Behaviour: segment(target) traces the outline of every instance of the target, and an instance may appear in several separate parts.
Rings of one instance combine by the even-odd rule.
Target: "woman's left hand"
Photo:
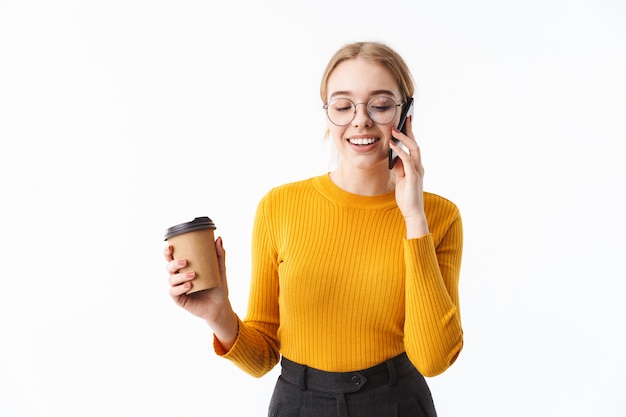
[[[423,185],[424,169],[422,163],[420,149],[416,141],[412,132],[412,116],[406,120],[407,133],[406,135],[393,128],[392,135],[406,147],[408,151],[404,150],[402,146],[391,141],[390,145],[399,157],[392,169],[395,179],[395,195],[397,204],[405,219],[407,227],[407,238],[413,238],[420,237],[429,233],[428,227],[424,210],[423,189]]]

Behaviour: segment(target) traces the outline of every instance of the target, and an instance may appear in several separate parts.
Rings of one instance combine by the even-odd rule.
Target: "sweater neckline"
[[[380,195],[372,196],[367,196],[355,194],[344,190],[335,184],[330,177],[330,172],[314,178],[314,184],[317,190],[331,200],[343,205],[362,208],[373,208],[390,207],[395,205],[395,191],[391,191]]]

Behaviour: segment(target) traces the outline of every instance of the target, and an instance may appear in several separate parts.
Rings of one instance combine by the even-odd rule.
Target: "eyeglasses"
[[[323,106],[326,111],[328,119],[334,124],[338,126],[344,126],[350,124],[354,119],[356,115],[356,107],[360,104],[366,104],[367,112],[372,121],[378,124],[389,124],[394,118],[398,108],[405,103],[397,103],[391,98],[384,96],[374,96],[366,103],[357,103],[345,98],[335,98]]]

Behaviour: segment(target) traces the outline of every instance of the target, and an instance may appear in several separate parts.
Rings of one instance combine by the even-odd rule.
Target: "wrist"
[[[427,221],[425,215],[419,215],[415,216],[405,217],[406,231],[406,239],[412,239],[419,238],[429,234],[430,233]]]
[[[227,302],[222,309],[219,310],[219,314],[212,318],[205,320],[224,349],[226,351],[230,350],[234,344],[237,338],[238,332],[239,321],[238,317],[231,307],[229,302]]]

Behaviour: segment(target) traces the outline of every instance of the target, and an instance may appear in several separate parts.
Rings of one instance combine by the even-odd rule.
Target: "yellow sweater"
[[[251,375],[260,376],[271,370],[283,355],[293,361],[326,371],[342,372],[368,368],[406,351],[410,359],[423,375],[433,376],[445,371],[455,360],[463,345],[463,334],[460,319],[458,289],[463,237],[461,218],[457,207],[450,201],[431,193],[424,193],[425,209],[431,234],[418,239],[407,240],[404,220],[396,203],[394,192],[372,197],[351,194],[337,187],[328,174],[274,188],[259,203],[253,230],[252,263],[252,279],[247,316],[240,321],[237,341],[230,351],[225,352],[216,340],[214,346],[217,353],[229,359]]]

